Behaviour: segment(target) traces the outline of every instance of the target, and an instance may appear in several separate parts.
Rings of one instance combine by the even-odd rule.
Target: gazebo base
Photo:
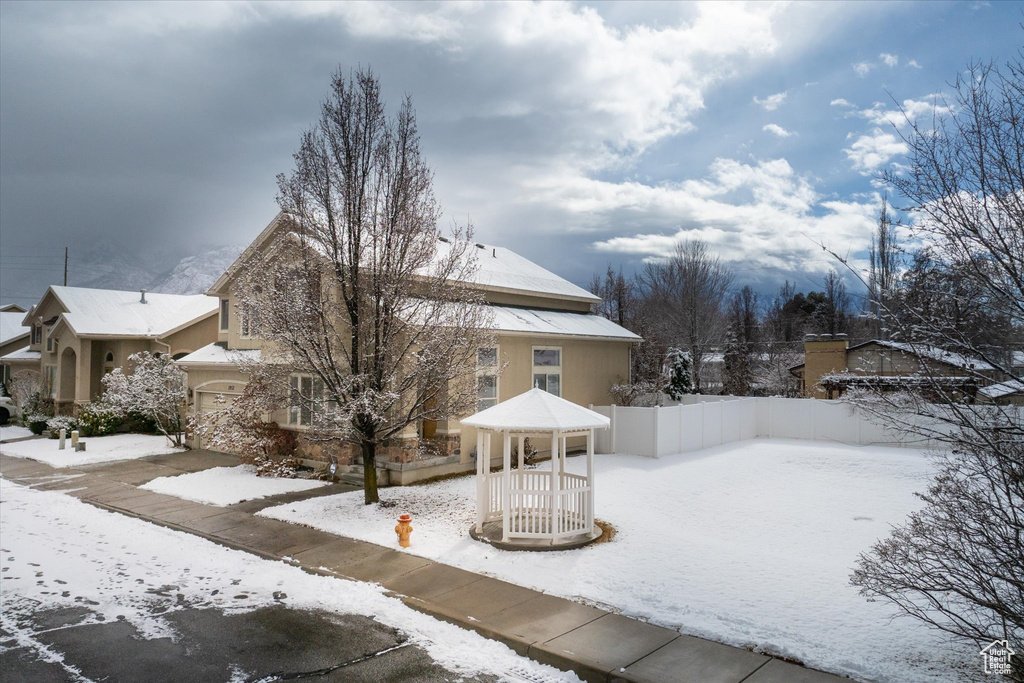
[[[552,543],[551,539],[514,538],[507,541],[502,541],[502,524],[499,520],[485,523],[482,533],[477,532],[475,524],[468,530],[472,539],[489,544],[496,548],[504,550],[527,551],[542,551],[569,550],[584,547],[600,539],[604,532],[602,528],[595,524],[591,533],[574,536]]]

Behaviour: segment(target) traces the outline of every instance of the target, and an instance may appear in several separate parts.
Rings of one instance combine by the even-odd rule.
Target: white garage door
[[[197,413],[215,413],[225,409],[232,404],[237,396],[237,394],[230,394],[214,392],[198,392],[197,409]],[[209,446],[203,443],[201,437],[196,437],[196,448],[208,448]]]

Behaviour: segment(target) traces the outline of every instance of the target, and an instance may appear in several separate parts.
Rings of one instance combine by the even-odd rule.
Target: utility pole
[[[65,249],[64,272],[63,284],[66,288],[67,285],[68,260],[68,248],[66,245]]]

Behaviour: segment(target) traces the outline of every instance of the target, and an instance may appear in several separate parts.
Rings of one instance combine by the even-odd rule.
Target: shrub
[[[31,432],[36,435],[41,435],[47,426],[47,422],[51,419],[50,416],[43,414],[31,414],[24,418]]]
[[[123,419],[121,413],[114,408],[99,402],[94,402],[86,405],[82,408],[78,418],[78,423],[82,436],[91,437],[105,436],[115,433],[121,425]]]
[[[155,419],[137,412],[130,412],[123,417],[122,428],[131,433],[137,433],[152,434],[158,431]]]
[[[46,428],[49,432],[49,438],[54,439],[59,438],[59,433],[61,429],[65,429],[67,433],[78,428],[78,424],[75,418],[68,416],[59,416],[48,420],[46,423]]]

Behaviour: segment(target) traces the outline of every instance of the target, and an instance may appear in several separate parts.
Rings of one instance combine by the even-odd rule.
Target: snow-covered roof
[[[483,287],[515,292],[550,295],[594,302],[600,301],[599,297],[506,248],[493,245],[478,244],[470,253],[475,254],[478,266],[473,276],[468,281]],[[439,241],[437,248],[437,259],[445,257],[453,245],[446,241]]]
[[[41,352],[30,350],[29,345],[0,357],[0,362],[13,361],[39,361],[41,357]]]
[[[995,399],[1010,395],[1024,393],[1024,382],[1016,380],[1011,380],[1004,382],[984,387],[979,389],[979,393],[990,399]]]
[[[66,311],[61,316],[78,336],[110,336],[149,337],[162,336],[177,330],[193,322],[213,314],[218,310],[218,299],[204,295],[177,295],[146,292],[146,303],[142,303],[140,291],[123,291],[57,286],[51,286],[51,291]]]
[[[995,369],[990,364],[982,360],[949,351],[936,346],[924,344],[877,340],[869,342],[897,350],[916,356],[931,359],[948,365],[981,371],[989,371]]]
[[[640,341],[641,337],[605,318],[590,314],[499,306],[491,306],[496,332],[542,334]]]
[[[540,389],[535,388],[459,421],[464,425],[496,430],[537,431],[572,431],[596,428],[607,428],[611,422],[609,418]]]
[[[260,350],[229,350],[220,342],[213,342],[177,360],[178,364],[187,366],[192,365],[237,365],[242,362],[259,362],[261,355]]]
[[[22,336],[27,336],[30,332],[30,328],[22,325],[23,320],[26,312],[14,310],[15,311],[8,311],[0,312],[0,345],[8,343]]]

